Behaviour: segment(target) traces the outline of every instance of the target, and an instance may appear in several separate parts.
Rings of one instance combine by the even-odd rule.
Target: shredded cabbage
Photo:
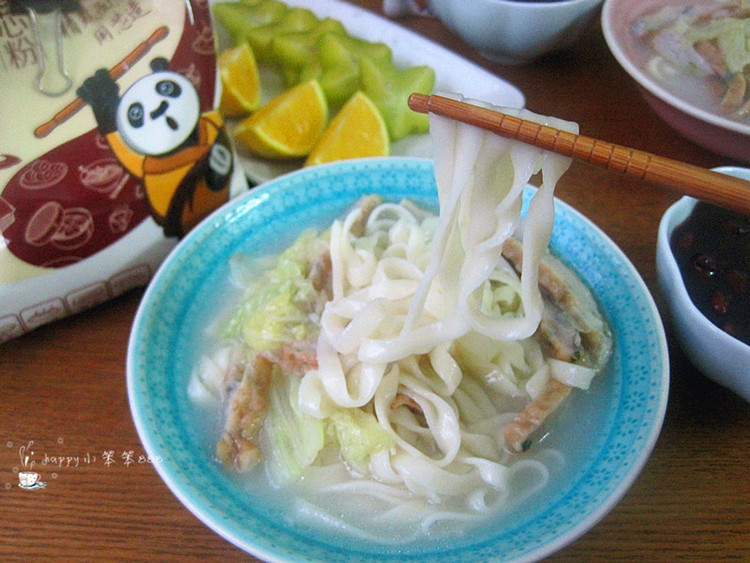
[[[730,73],[742,72],[745,66],[750,64],[750,19],[739,19],[731,17],[714,20],[703,26],[691,25],[685,29],[685,37],[688,44],[692,45],[699,41],[708,41],[715,40],[724,57],[728,69]]]
[[[274,267],[264,272],[262,276],[247,287],[244,299],[229,320],[222,333],[223,338],[241,337],[256,352],[272,350],[291,342],[312,339],[317,335],[317,324],[310,314],[318,295],[307,275],[309,258],[308,253],[308,245],[317,235],[311,231],[302,236],[291,246],[279,255]]]
[[[325,443],[325,425],[323,421],[303,414],[298,407],[299,377],[286,377],[282,374],[274,376],[269,398],[269,409],[263,428],[264,452],[269,459],[270,472],[276,482],[283,483],[300,477],[304,469],[314,462]]]
[[[339,409],[332,412],[328,420],[331,432],[335,437],[340,448],[340,453],[343,460],[360,473],[366,473],[370,455],[391,447],[394,443],[392,436],[380,426],[375,416],[359,408],[350,408],[348,409]]]

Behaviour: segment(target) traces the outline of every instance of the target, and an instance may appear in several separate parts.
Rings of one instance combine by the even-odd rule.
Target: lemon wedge
[[[252,50],[247,43],[226,50],[221,53],[217,60],[222,87],[222,91],[219,108],[225,116],[234,117],[245,116],[259,108],[261,99],[261,90],[258,66]]]
[[[271,159],[291,159],[306,157],[320,137],[328,122],[328,104],[318,80],[311,80],[300,84],[278,95],[240,123],[233,132],[235,137],[243,146],[260,156]]]
[[[332,161],[371,156],[387,156],[390,151],[390,143],[387,128],[382,116],[377,108],[367,95],[359,90],[348,100],[327,126],[305,162],[305,166],[314,165]]]

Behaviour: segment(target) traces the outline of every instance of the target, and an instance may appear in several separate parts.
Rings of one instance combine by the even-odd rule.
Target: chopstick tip
[[[429,113],[429,106],[430,96],[428,95],[417,92],[413,92],[409,97],[407,102],[409,107],[413,110],[420,113]]]

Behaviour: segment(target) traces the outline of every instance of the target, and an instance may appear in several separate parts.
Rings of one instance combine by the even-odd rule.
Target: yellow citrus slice
[[[328,121],[328,105],[321,87],[316,79],[300,84],[278,95],[240,123],[234,130],[234,136],[246,148],[260,156],[273,159],[289,159],[300,158],[308,155],[323,131]]]
[[[326,128],[305,162],[305,166],[338,160],[372,156],[384,156],[390,153],[390,144],[387,129],[381,114],[375,105],[365,93],[358,91],[352,96],[334,117]]]
[[[217,60],[222,87],[222,91],[219,108],[224,115],[232,117],[246,116],[260,107],[261,90],[258,66],[252,50],[246,42],[238,46],[227,49],[220,54]]]

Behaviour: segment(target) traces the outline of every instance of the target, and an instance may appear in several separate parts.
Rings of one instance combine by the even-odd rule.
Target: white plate
[[[523,93],[514,86],[453,52],[389,20],[358,7],[338,0],[285,0],[286,5],[308,8],[319,18],[331,17],[339,20],[350,34],[374,42],[383,42],[392,48],[394,63],[400,67],[427,65],[432,67],[436,74],[435,92],[457,92],[468,98],[479,99],[496,105],[508,107],[523,107],[525,100]],[[238,145],[240,159],[250,181],[257,184],[299,168],[299,161],[287,162],[276,162],[256,157]],[[431,146],[428,134],[409,136],[391,144],[391,152],[393,156],[431,157]],[[266,96],[274,92],[273,78],[264,73],[262,77],[267,79],[264,83],[267,87]],[[220,45],[227,45],[228,39],[223,29],[217,29]]]

